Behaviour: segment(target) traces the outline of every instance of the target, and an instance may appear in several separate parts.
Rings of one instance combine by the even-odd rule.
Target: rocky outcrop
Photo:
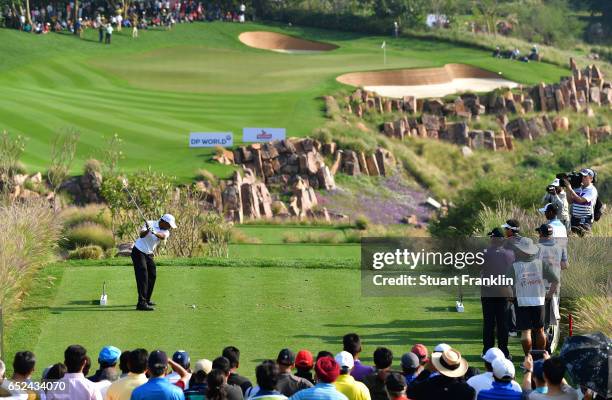
[[[82,205],[92,203],[99,203],[103,202],[103,198],[101,194],[101,189],[103,177],[99,171],[87,170],[83,175],[71,177],[60,186],[60,190],[64,191],[70,194],[74,200],[75,204]]]

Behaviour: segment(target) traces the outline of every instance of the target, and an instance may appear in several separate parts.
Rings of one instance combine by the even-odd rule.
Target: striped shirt
[[[338,391],[333,384],[320,382],[311,388],[302,390],[298,392],[289,398],[289,400],[349,400],[346,396]]]
[[[587,202],[583,204],[580,204],[576,202],[572,203],[571,213],[573,217],[578,218],[593,216],[594,212],[594,207],[597,200],[598,193],[596,188],[591,184],[586,187],[581,187],[575,190],[575,192],[578,196],[583,198],[587,200]]]
[[[492,388],[483,390],[480,391],[477,396],[477,400],[522,400],[522,392],[516,390],[510,382],[500,382],[494,381],[492,384]]]

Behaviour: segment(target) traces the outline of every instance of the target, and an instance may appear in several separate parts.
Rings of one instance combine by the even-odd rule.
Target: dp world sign
[[[267,142],[275,140],[283,140],[286,136],[286,132],[285,128],[243,128],[243,142]]]
[[[189,147],[214,147],[218,146],[227,147],[231,147],[233,144],[233,134],[230,132],[194,132],[190,133],[189,142]]]

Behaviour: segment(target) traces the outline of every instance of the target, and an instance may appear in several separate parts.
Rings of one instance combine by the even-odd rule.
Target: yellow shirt
[[[342,374],[338,376],[337,380],[333,383],[337,390],[346,396],[350,400],[371,400],[369,389],[361,382],[357,381],[349,374]]]
[[[125,377],[120,379],[111,384],[107,391],[106,395],[105,400],[130,400],[133,390],[138,387],[147,382],[148,380],[144,374],[136,374],[130,373]]]

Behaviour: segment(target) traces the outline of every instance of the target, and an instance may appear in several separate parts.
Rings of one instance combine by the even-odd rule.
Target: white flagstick
[[[383,61],[385,66],[386,64],[386,41],[383,41],[382,46],[381,44],[381,48],[383,49]]]
[[[106,306],[107,304],[107,295],[105,289],[105,281],[103,284],[103,291],[100,300],[100,306]]]

